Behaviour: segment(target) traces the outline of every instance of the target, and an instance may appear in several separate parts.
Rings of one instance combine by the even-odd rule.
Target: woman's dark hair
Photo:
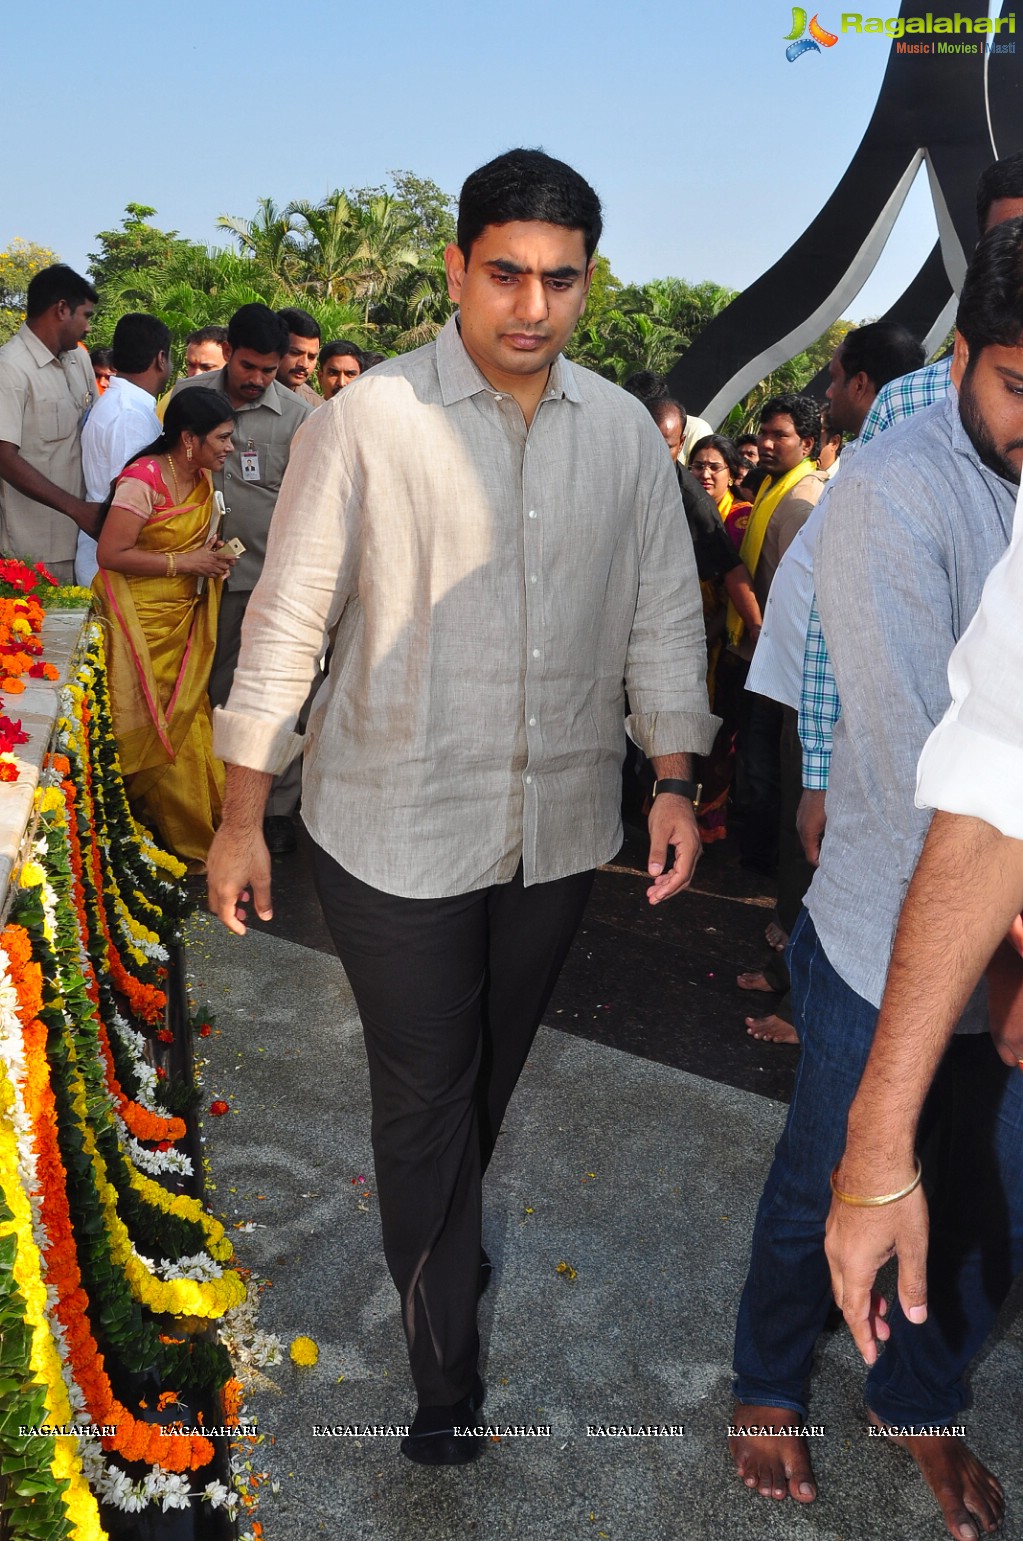
[[[101,527],[109,509],[116,480],[132,463],[170,452],[179,443],[183,432],[187,431],[203,437],[225,421],[235,421],[236,413],[227,396],[221,392],[204,387],[197,386],[181,390],[170,399],[165,412],[163,430],[157,439],[133,455],[111,485],[110,492],[101,509],[99,521]]]
[[[730,480],[736,478],[745,467],[746,462],[733,441],[729,438],[719,434],[711,434],[699,439],[689,452],[688,461],[689,465],[697,453],[709,448],[720,454],[728,469]]]
[[[597,194],[581,175],[565,163],[537,149],[513,149],[500,156],[470,174],[460,192],[457,221],[457,243],[467,264],[474,244],[486,227],[514,222],[542,222],[582,231],[587,261],[593,256],[602,230],[601,206]]]

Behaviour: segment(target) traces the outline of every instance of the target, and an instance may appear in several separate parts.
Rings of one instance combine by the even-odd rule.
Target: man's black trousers
[[[407,899],[380,892],[356,878],[315,846],[315,875],[324,915],[356,1000],[364,1030],[372,1094],[372,1138],[386,1262],[400,1295],[412,1373],[420,1406],[448,1406],[468,1395],[478,1366],[476,1314],[481,1242],[481,1183],[506,1109],[584,909],[593,881],[592,871],[524,888],[521,866],[512,881],[447,899]]]

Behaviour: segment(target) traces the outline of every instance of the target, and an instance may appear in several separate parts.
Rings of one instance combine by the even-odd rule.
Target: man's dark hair
[[[303,309],[296,307],[286,307],[279,310],[277,314],[286,325],[289,333],[306,339],[313,338],[319,343],[321,335],[321,328],[313,316]]]
[[[710,449],[719,453],[726,464],[731,478],[737,477],[746,464],[734,441],[723,435],[713,434],[702,437],[692,446],[688,458],[690,464],[697,453],[706,449]]]
[[[114,368],[113,361],[113,348],[102,346],[95,346],[89,352],[90,360],[94,368]]]
[[[813,440],[808,458],[814,458],[819,451],[821,405],[813,398],[803,393],[783,392],[768,400],[761,409],[760,416],[761,427],[770,419],[781,414],[790,415],[797,437]]]
[[[388,355],[377,352],[363,352],[361,360],[361,371],[363,374],[378,364],[387,361]]]
[[[622,388],[645,404],[646,402],[657,399],[670,399],[671,392],[665,376],[649,370],[639,370],[632,373],[624,380]]]
[[[467,264],[473,245],[486,227],[514,222],[542,222],[582,231],[587,261],[592,257],[600,237],[602,224],[600,200],[591,186],[571,167],[537,149],[512,149],[472,173],[464,183],[459,200],[457,223],[457,243]]]
[[[287,326],[278,314],[261,302],[253,302],[240,307],[229,320],[227,331],[227,342],[231,349],[245,348],[262,355],[276,355],[283,357],[289,345],[290,334]]]
[[[752,433],[747,433],[738,436],[734,441],[736,447],[741,452],[743,445],[750,444],[756,445],[758,442],[757,435]]]
[[[956,329],[966,341],[970,352],[969,369],[973,368],[982,349],[994,345],[1016,347],[1023,337],[1023,216],[993,227],[981,240],[966,271],[956,319]]]
[[[845,335],[840,345],[839,360],[847,382],[862,371],[877,391],[892,380],[919,369],[926,359],[923,345],[902,325],[893,321],[880,320],[852,330]]]
[[[660,428],[667,417],[675,413],[679,416],[684,434],[687,418],[687,414],[681,404],[669,396],[658,396],[645,398],[642,403]]]
[[[352,356],[358,363],[361,371],[366,367],[362,350],[355,343],[342,339],[329,342],[321,348],[318,357],[318,366],[322,366],[332,358],[343,356]]]
[[[992,204],[1003,199],[1023,199],[1023,150],[993,163],[982,173],[977,186],[976,200],[978,231],[983,236]]]
[[[145,313],[126,313],[117,322],[112,341],[113,365],[119,375],[140,375],[153,364],[158,354],[162,352],[170,357],[171,335],[168,327],[155,316]]]
[[[222,347],[228,340],[228,330],[226,326],[218,325],[207,325],[188,334],[185,340],[186,347],[193,344],[200,344],[206,342],[212,342]]]
[[[34,319],[63,300],[72,311],[89,302],[95,304],[98,300],[97,292],[87,280],[65,264],[58,263],[43,269],[30,280],[26,293],[26,314],[28,319]]]

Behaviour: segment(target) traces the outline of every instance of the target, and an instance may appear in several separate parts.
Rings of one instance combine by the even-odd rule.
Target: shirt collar
[[[146,407],[155,414],[156,401],[150,392],[121,376],[111,376],[107,391],[114,390],[116,394],[122,394],[135,403]]]
[[[461,339],[457,323],[457,315],[452,315],[438,335],[436,342],[437,369],[443,404],[449,406],[483,391],[493,394],[499,394],[470,357]],[[560,353],[554,360],[543,400],[562,398],[579,403],[582,399],[573,368]]]
[[[40,367],[55,363],[62,367],[62,360],[65,355],[54,355],[29,326],[26,321],[19,330],[23,341],[35,363]]]

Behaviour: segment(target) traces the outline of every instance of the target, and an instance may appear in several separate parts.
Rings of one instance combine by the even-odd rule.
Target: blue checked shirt
[[[802,746],[803,784],[807,789],[826,790],[828,783],[834,727],[841,713],[841,705],[824,637],[815,595],[811,609],[804,651],[803,679],[799,709],[799,733]],[[878,394],[865,420],[857,443],[861,444],[945,397],[950,389],[951,356],[888,383]]]

